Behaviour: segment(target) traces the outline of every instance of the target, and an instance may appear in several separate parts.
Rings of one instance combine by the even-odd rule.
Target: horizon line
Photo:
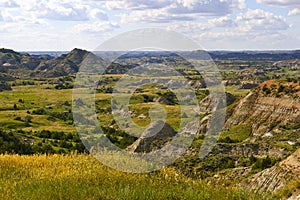
[[[250,51],[256,52],[275,51],[300,51],[300,46],[299,48],[287,49],[197,49],[191,51],[204,51],[212,52],[216,51],[233,52],[252,52]],[[5,49],[12,50],[16,52],[55,52],[69,52],[75,49],[79,49],[91,52],[104,51],[102,50],[94,50],[77,47],[75,47],[70,50],[69,48],[69,50],[63,49],[65,50],[57,49],[55,50],[51,49],[47,50],[43,49],[39,50],[25,50],[19,49],[21,50],[11,48],[1,47],[0,48],[1,49]],[[110,52],[117,51],[128,51],[126,50],[115,50],[111,51],[110,49]],[[190,51],[192,50],[171,50],[174,51]],[[168,51],[167,49],[166,51]]]
[[[300,48],[295,48],[297,49],[197,49],[192,51],[205,51],[212,52],[216,51],[233,52],[252,52],[250,51],[257,52],[275,51],[300,51]],[[17,52],[70,52],[75,49],[79,49],[91,52],[104,51],[102,50],[92,50],[81,48],[74,48],[70,50],[21,50],[9,49]],[[188,50],[171,50],[174,51],[190,51]],[[125,50],[113,50],[116,51],[127,51]],[[107,52],[113,52],[111,50]],[[10,48],[6,48],[4,49],[8,49]],[[166,51],[168,51],[167,49]]]

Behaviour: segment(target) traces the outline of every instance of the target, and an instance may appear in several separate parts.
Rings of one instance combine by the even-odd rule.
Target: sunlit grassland
[[[239,89],[239,86],[226,86],[225,91],[226,89],[226,92],[230,93],[236,96],[243,97],[245,97],[250,91],[250,89]]]
[[[158,104],[159,103],[144,103],[140,104],[134,104],[130,106],[131,110],[136,112],[137,113],[135,117],[132,118],[133,121],[137,124],[141,126],[146,126],[150,124],[151,120],[149,115],[149,111],[151,108],[152,107]],[[163,105],[162,108],[165,109],[166,119],[166,123],[170,124],[175,130],[178,130],[181,119],[180,112],[180,106],[178,105],[171,106],[169,105]],[[142,114],[145,114],[146,118],[140,118],[138,117]],[[157,116],[155,114],[155,111],[154,111],[153,116]]]
[[[67,111],[72,108],[63,106],[66,101],[70,103],[72,102],[73,89],[69,89],[59,90],[51,89],[46,85],[28,85],[26,86],[14,86],[12,91],[5,91],[0,94],[1,103],[0,108],[0,124],[10,129],[16,129],[20,128],[24,130],[54,130],[73,131],[76,129],[72,126],[67,124],[60,120],[54,122],[47,120],[47,115],[36,115],[31,112],[41,108],[49,108],[54,112],[60,112]],[[148,116],[148,109],[155,103],[137,103],[131,105],[132,110],[135,110],[139,114],[132,119],[140,126],[146,126],[150,123],[150,119]],[[170,123],[176,130],[180,122],[175,119],[180,119],[179,106],[177,105],[172,106],[164,105],[167,115],[168,113],[167,123]],[[98,113],[100,124],[107,127],[113,121],[113,115],[108,113]],[[111,102],[112,94],[103,94],[95,93],[95,100],[103,100],[106,102]],[[15,120],[16,117],[21,117],[23,120],[28,114],[29,111],[33,121],[32,122],[30,127],[26,127],[24,122]],[[139,119],[138,116],[142,114],[142,113],[146,115],[147,119]],[[102,105],[102,107],[110,107],[110,103],[108,104]],[[17,109],[13,108],[16,103]],[[22,103],[18,101],[22,99]]]
[[[71,89],[67,90],[63,90],[47,89],[46,85],[32,85],[28,86],[15,86],[12,91],[5,91],[0,93],[0,98],[3,103],[5,104],[1,104],[0,107],[1,110],[7,109],[11,109],[12,108],[14,104],[18,104],[18,99],[23,99],[24,103],[25,104],[19,104],[19,109],[23,109],[38,108],[42,106],[46,107],[47,106],[55,107],[56,109],[60,108],[62,104],[66,101],[71,101],[72,95],[72,91]]]
[[[1,126],[6,128],[11,129],[36,130],[44,130],[42,129],[57,131],[65,131],[70,132],[75,130],[74,127],[67,124],[60,120],[54,121],[48,121],[46,115],[36,115],[31,112],[41,108],[48,108],[54,112],[58,112],[67,111],[72,109],[62,105],[67,101],[71,103],[72,94],[72,90],[61,90],[47,89],[47,85],[35,85],[33,86],[15,86],[12,91],[5,91],[0,93],[1,104],[0,105],[0,122]],[[29,115],[28,113],[32,113],[30,115],[32,119],[29,127],[28,128],[24,122],[25,117]],[[15,120],[18,116],[22,120]],[[13,107],[16,105],[16,108]]]
[[[23,120],[28,114],[24,111],[20,110],[16,111],[11,110],[9,111],[1,111],[0,114],[0,121],[1,127],[4,127],[8,129],[21,129],[25,131],[32,131],[43,130],[43,129],[51,131],[60,131],[71,132],[75,131],[75,127],[68,125],[65,123],[61,121],[51,121],[47,120],[47,116],[43,115],[31,115],[32,117],[32,122],[29,127],[27,127],[25,122],[14,120],[17,117],[21,117]]]
[[[243,191],[230,186],[226,186],[226,181],[224,184],[204,181],[199,179],[192,179],[188,178],[173,168],[169,167],[157,172],[145,174],[137,174],[125,173],[111,169],[101,164],[93,157],[86,155],[53,155],[49,156],[43,155],[24,156],[12,155],[0,155],[0,199],[84,199],[166,199],[267,199],[267,196]]]
[[[37,82],[36,85],[14,86],[12,91],[5,91],[0,93],[0,98],[1,102],[0,107],[0,124],[2,128],[15,129],[32,130],[34,131],[43,130],[72,132],[76,131],[73,125],[59,119],[50,122],[47,115],[37,115],[31,112],[38,109],[45,108],[52,112],[67,112],[71,110],[73,106],[64,106],[65,102],[73,103],[72,102],[73,89],[67,89],[57,90],[50,84],[41,84]],[[149,116],[149,108],[158,103],[159,102],[143,102],[143,99],[139,99],[140,95],[147,95],[149,96],[154,95],[156,98],[155,89],[150,85],[141,86],[143,93],[135,93],[131,96],[130,94],[118,94],[118,96],[123,95],[125,99],[130,98],[129,105],[131,111],[135,111],[136,115],[131,116],[133,121],[138,125],[145,127],[150,124],[151,120]],[[178,131],[181,122],[183,113],[180,112],[181,106],[179,105],[171,105],[161,104],[167,114],[166,121],[169,124],[177,131]],[[105,108],[106,110],[110,109],[112,94],[102,93],[94,93],[96,94],[91,94],[95,101],[103,101],[98,104],[98,108]],[[112,124],[114,117],[109,111],[97,112],[99,123],[103,126],[109,126]],[[228,91],[234,94],[243,96],[247,94],[250,90],[239,90],[233,87],[227,87]],[[24,122],[25,117],[28,115],[28,111],[33,120],[28,127]],[[15,120],[16,117],[21,117],[22,121]],[[138,118],[142,114],[146,116],[145,118]],[[18,109],[13,109],[15,104]],[[81,97],[86,99],[86,96]]]

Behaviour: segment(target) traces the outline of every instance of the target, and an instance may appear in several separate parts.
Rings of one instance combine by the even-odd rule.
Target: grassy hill
[[[226,181],[219,183],[203,180],[190,179],[173,168],[166,168],[158,172],[154,172],[149,174],[132,174],[119,172],[102,165],[97,160],[90,156],[73,154],[68,156],[56,155],[47,156],[45,155],[24,156],[14,155],[0,155],[0,198],[8,200],[12,199],[33,200],[74,199],[72,200],[89,199],[121,199],[140,200],[145,199],[149,200],[166,199],[187,199],[192,200],[217,199],[268,199],[272,197],[270,194],[254,193],[247,192],[227,185]]]

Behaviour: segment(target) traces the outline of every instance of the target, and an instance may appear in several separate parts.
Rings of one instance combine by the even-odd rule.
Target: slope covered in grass
[[[172,168],[167,168],[160,171],[147,174],[132,174],[116,171],[104,166],[91,156],[85,155],[73,155],[64,156],[62,155],[53,155],[49,156],[43,155],[26,156],[10,155],[0,155],[0,199],[40,199],[123,199],[221,199],[270,199],[260,194],[255,194],[236,189],[230,186],[226,187],[222,184],[218,184],[198,179],[189,179]]]

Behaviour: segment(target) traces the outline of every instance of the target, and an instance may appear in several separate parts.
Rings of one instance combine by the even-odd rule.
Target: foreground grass
[[[206,183],[205,181],[190,179],[176,172],[173,168],[169,168],[156,172],[148,174],[132,174],[116,171],[104,166],[91,156],[83,155],[53,155],[49,156],[43,155],[26,156],[10,155],[0,155],[0,199],[100,199],[262,199],[266,198],[257,194],[252,194],[229,187],[220,186]]]

